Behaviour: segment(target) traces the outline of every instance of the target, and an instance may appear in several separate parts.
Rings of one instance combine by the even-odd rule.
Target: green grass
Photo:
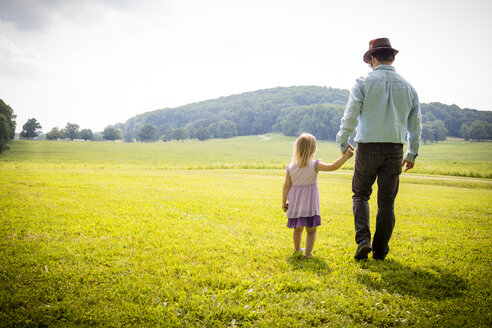
[[[421,155],[417,159],[417,164],[414,172],[419,173],[445,175],[473,177],[486,178],[492,178],[492,142],[475,142],[452,139],[447,141],[436,143],[422,144],[420,151]]]
[[[294,138],[273,133],[266,136],[267,139],[256,136],[237,137],[230,139],[214,139],[206,141],[185,141],[159,142],[146,144],[136,143],[32,141],[15,141],[11,143],[11,150],[0,157],[0,165],[14,167],[60,167],[97,168],[103,169],[110,168],[186,169],[271,169],[284,168],[290,160]],[[483,178],[492,178],[492,143],[486,142],[479,143],[456,140],[451,140],[434,144],[422,145],[416,166],[409,174],[421,174],[444,175]],[[334,142],[318,141],[318,156],[329,163],[339,156],[339,148]],[[345,171],[353,169],[353,160],[344,166]]]
[[[0,155],[0,326],[43,326],[286,327],[334,326],[340,327],[489,327],[492,323],[491,303],[492,223],[492,185],[491,180],[403,174],[396,206],[397,221],[388,258],[384,262],[352,260],[355,247],[351,206],[351,173],[347,170],[319,174],[322,219],[313,259],[306,261],[292,256],[291,234],[280,206],[285,163],[289,161],[293,139],[273,135],[268,141],[247,137],[216,141],[143,144],[50,142],[13,142],[9,153]],[[455,141],[424,146],[418,160],[438,163],[453,159],[444,155]],[[486,151],[471,154],[473,150],[490,144],[465,144],[463,159],[491,164]],[[339,154],[335,144],[321,142],[318,154],[328,162]],[[371,199],[371,212],[376,212],[376,201]]]

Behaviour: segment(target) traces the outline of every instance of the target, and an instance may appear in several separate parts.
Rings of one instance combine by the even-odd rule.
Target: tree
[[[177,128],[173,130],[172,129],[171,135],[172,139],[181,140],[187,139],[189,137],[189,133],[186,128]]]
[[[13,114],[13,109],[2,100],[0,98],[0,153],[4,151],[9,149],[7,143],[13,139],[15,135],[16,122],[15,121],[16,115]]]
[[[157,129],[154,125],[150,124],[146,124],[140,129],[139,133],[139,137],[141,141],[146,142],[151,141],[155,141],[157,138]]]
[[[64,132],[60,130],[56,127],[53,127],[51,131],[46,134],[47,141],[48,140],[56,140],[64,138]]]
[[[101,132],[96,132],[92,134],[94,135],[93,136],[92,140],[95,141],[102,141],[104,140],[103,135],[103,133]]]
[[[421,138],[424,142],[425,145],[427,142],[428,141],[433,142],[434,140],[434,134],[432,130],[432,126],[431,123],[426,123],[422,124],[422,131]]]
[[[234,136],[237,135],[237,131],[236,126],[231,120],[226,120],[219,122],[219,123],[217,127],[217,136],[220,138],[229,138]]]
[[[65,137],[70,139],[72,140],[78,138],[78,134],[79,126],[80,125],[69,123],[68,122],[65,128]]]
[[[217,135],[217,123],[212,123],[208,126],[207,131],[210,138],[215,138]]]
[[[442,141],[446,140],[446,136],[448,132],[448,131],[445,126],[443,121],[439,120],[437,120],[431,123],[432,132],[434,136],[434,140],[435,142],[440,141]]]
[[[20,137],[26,139],[32,139],[38,136],[41,132],[42,128],[40,124],[35,118],[31,118],[23,125],[23,129],[21,133],[20,132]]]
[[[209,138],[209,134],[207,128],[203,127],[202,127],[198,129],[196,133],[196,137],[201,141],[206,140]]]
[[[84,129],[79,132],[79,137],[87,141],[88,140],[92,140],[93,138],[93,133],[91,129]]]
[[[114,141],[116,140],[120,140],[121,138],[120,130],[110,126],[109,126],[105,128],[103,132],[103,136],[104,140]]]
[[[437,119],[433,113],[431,112],[426,112],[422,114],[422,123],[426,123],[435,121]]]
[[[9,149],[9,148],[7,144],[11,139],[9,137],[10,132],[9,128],[10,129],[7,118],[2,114],[0,114],[0,153],[4,151]]]
[[[160,139],[165,142],[172,140],[172,131],[173,129],[169,127],[165,127],[167,128],[161,130],[162,135],[161,135]]]
[[[469,138],[472,139],[479,141],[484,140],[488,138],[488,134],[486,126],[482,121],[477,120],[473,122],[472,122],[469,128]]]
[[[463,123],[460,128],[460,136],[464,138],[465,140],[469,140],[470,139],[469,132],[470,128],[469,124]]]

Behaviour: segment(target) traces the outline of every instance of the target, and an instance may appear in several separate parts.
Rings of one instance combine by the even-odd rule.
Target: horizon
[[[201,100],[181,105],[174,107],[166,107],[154,109],[134,114],[123,121],[115,122],[109,124],[100,130],[95,130],[90,127],[80,126],[80,129],[91,129],[95,133],[102,133],[104,129],[109,126],[114,126],[118,124],[124,124],[130,119],[136,116],[150,112],[163,110],[170,109],[175,109],[186,106],[196,104],[203,102],[245,94],[249,93],[253,93],[259,91],[275,89],[280,88],[303,87],[317,87],[330,89],[335,89],[350,92],[348,89],[336,88],[328,86],[306,85],[294,85],[290,86],[286,86],[284,87],[280,86],[269,88],[260,89],[242,92],[225,96],[218,96],[218,97]],[[447,104],[437,101],[433,101],[431,102],[420,102],[420,104],[424,104],[439,103],[448,106],[456,106],[463,110],[474,110],[487,112],[492,110],[483,110],[472,108],[462,107],[457,104]],[[46,130],[43,126],[40,136],[45,135],[53,128],[59,128],[60,130],[65,128],[66,124],[70,123],[75,124],[79,124],[76,122],[67,122],[63,125],[59,126],[54,126]],[[16,118],[17,125],[16,128],[16,136],[19,135],[22,130],[22,126],[19,127],[19,123]],[[37,118],[35,119],[42,125]],[[36,117],[30,117],[31,119]]]
[[[305,87],[309,88],[312,87],[326,89],[330,89],[343,91],[350,92],[346,89],[336,88],[326,86],[306,85],[294,85],[296,86],[277,87],[261,89],[233,94],[225,96],[221,96],[214,98],[196,101],[196,102],[186,104],[173,107],[160,108],[151,110],[145,112],[137,113],[123,121],[118,122],[114,122],[106,126],[100,130],[94,130],[89,127],[85,127],[79,126],[79,131],[83,129],[90,129],[93,133],[102,134],[105,127],[114,127],[120,124],[126,124],[129,120],[141,115],[146,115],[144,114],[160,111],[178,109],[183,107],[191,106],[196,104],[203,103],[210,101],[215,101],[223,98],[227,98],[239,96],[247,94],[276,89],[280,89],[299,88]],[[457,106],[461,110],[469,110],[485,112],[492,112],[488,110],[480,110],[471,108],[467,108],[461,107],[455,104],[445,104],[441,102],[435,101],[437,102],[421,103],[419,104],[429,105],[434,103],[439,104],[446,106]],[[61,130],[65,128],[66,124],[79,124],[76,122],[67,122],[65,125],[53,127]],[[41,134],[40,132],[39,138],[45,136],[51,129],[45,131],[43,127]],[[16,138],[21,133],[16,130]],[[325,104],[323,103],[314,103],[311,105],[318,104]],[[267,133],[275,133],[273,130]],[[447,136],[453,138],[455,137],[449,136]]]
[[[355,79],[371,71],[362,60],[370,39],[389,36],[393,47],[399,50],[394,66],[416,89],[422,103],[440,102],[444,104],[485,111],[492,111],[492,99],[488,96],[492,83],[492,65],[488,57],[492,46],[488,33],[492,28],[488,13],[492,11],[492,3],[484,0],[472,0],[465,3],[440,0],[431,2],[420,0],[409,3],[395,1],[390,4],[381,0],[370,3],[360,0],[348,2],[315,0],[300,4],[295,0],[235,1],[212,0],[205,3],[195,0],[147,1],[143,3],[106,0],[0,1],[0,98],[12,108],[17,116],[17,132],[29,118],[35,118],[42,124],[44,134],[54,127],[62,128],[69,122],[101,132],[106,126],[124,122],[135,115],[164,108],[174,108],[212,99],[270,88],[311,85],[350,90]],[[468,53],[473,53],[473,64],[463,64],[463,44]],[[380,19],[382,7],[386,9],[384,20]]]

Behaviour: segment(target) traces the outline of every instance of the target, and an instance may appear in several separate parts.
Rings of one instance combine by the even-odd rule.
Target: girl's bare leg
[[[293,234],[293,239],[295,250],[295,252],[302,252],[301,248],[302,234],[304,229],[305,228],[301,226],[294,229]]]
[[[311,256],[314,246],[316,238],[317,228],[315,227],[306,227],[307,236],[306,237],[306,246],[305,257],[307,257]]]

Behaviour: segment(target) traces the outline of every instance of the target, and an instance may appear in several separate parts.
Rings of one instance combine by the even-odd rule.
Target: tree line
[[[112,141],[121,139],[120,130],[108,126],[103,132],[94,134],[91,129],[80,129],[79,124],[68,122],[63,129],[56,127],[52,128],[44,137],[48,140],[73,140],[77,139],[86,141],[91,140],[107,140]],[[35,118],[31,118],[23,125],[23,129],[20,135],[20,139],[26,139],[31,140],[40,136],[42,132],[42,126]]]
[[[69,122],[63,130],[57,127],[52,128],[52,130],[46,134],[46,139],[49,140],[70,139],[71,140],[77,139],[89,141],[96,140],[102,140],[113,141],[121,139],[121,135],[120,130],[110,127],[105,128],[102,133],[93,133],[91,129],[80,129],[79,125],[74,123]]]
[[[492,111],[480,111],[472,109],[462,109],[455,105],[447,105],[437,102],[432,103],[421,104],[423,132],[422,133],[422,140],[426,143],[427,141],[434,142],[441,140],[445,140],[446,136],[459,137],[469,140],[474,140],[478,141],[485,140],[492,140]]]
[[[260,134],[277,131],[290,136],[303,131],[312,132],[309,122],[327,119],[334,120],[333,115],[338,115],[343,112],[343,107],[348,96],[347,90],[313,86],[296,86],[294,87],[281,87],[250,92],[191,104],[175,108],[162,109],[141,114],[131,118],[126,122],[112,125],[122,131],[124,141],[130,141],[181,140],[192,138],[202,140],[214,138],[227,138],[236,136]],[[305,119],[303,124],[293,133],[293,126],[299,118],[293,112],[302,111],[303,115],[316,115]],[[329,139],[329,131],[322,133],[322,126],[332,126],[333,122],[324,122],[312,127],[318,131],[321,139]],[[336,113],[331,112],[334,108]]]
[[[260,134],[271,132],[280,132],[288,136],[296,136],[303,132],[311,133],[321,140],[334,140],[339,129],[341,119],[349,94],[348,90],[314,86],[294,86],[266,89],[199,102],[175,108],[167,108],[148,112],[134,116],[125,122],[107,126],[102,133],[93,133],[91,129],[80,129],[79,124],[69,123],[63,128],[55,127],[44,136],[48,140],[68,139],[99,140],[123,140],[127,142],[139,141],[144,142],[193,139],[204,140],[214,138],[227,138],[236,136]],[[423,143],[445,140],[447,136],[461,137],[467,140],[492,140],[492,112],[461,108],[455,105],[448,105],[435,102],[421,105],[423,130],[422,139]],[[14,138],[16,123],[12,108],[0,100],[0,152],[8,148],[7,143]],[[32,139],[41,136],[41,124],[33,117],[24,124],[20,137],[26,139]]]
[[[72,140],[76,139],[91,140],[117,140],[121,139],[121,130],[112,127],[108,127],[101,133],[93,133],[91,129],[80,129],[79,125],[74,123],[67,123],[67,125],[62,129],[55,127],[43,137],[49,140],[68,139]],[[12,108],[1,99],[0,100],[0,153],[1,153],[9,149],[8,143],[14,139],[16,127],[16,116]],[[22,130],[19,135],[20,138],[30,140],[40,137],[42,132],[42,125],[34,118],[30,118],[23,126]]]
[[[341,119],[349,94],[348,90],[311,86],[294,86],[294,87],[266,89],[191,104],[179,107],[157,110],[137,115],[126,122],[111,126],[120,130],[125,141],[130,141],[181,140],[192,138],[202,140],[213,138],[226,138],[234,136],[260,134],[270,132],[279,132],[289,136],[295,136],[302,132],[308,132],[323,140],[334,140],[339,129]],[[422,139],[424,143],[445,140],[447,136],[462,137],[468,140],[492,140],[492,112],[461,108],[455,105],[447,105],[436,102],[421,105],[423,130]]]

